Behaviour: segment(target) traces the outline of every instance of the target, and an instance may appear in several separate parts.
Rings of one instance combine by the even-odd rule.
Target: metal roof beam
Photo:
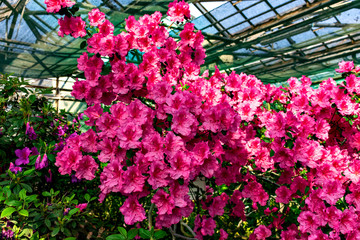
[[[313,56],[309,55],[309,61],[305,63],[296,63],[292,60],[284,62],[280,64],[275,65],[265,69],[257,70],[253,71],[253,75],[264,73],[269,73],[281,70],[285,72],[286,68],[293,67],[299,68],[313,64],[320,63],[334,59],[341,58],[341,57],[350,55],[355,53],[359,53],[360,51],[360,40],[358,40],[356,45],[352,44],[349,44],[345,46],[340,46],[318,53],[314,54]]]
[[[247,48],[251,46],[252,45],[260,43],[265,40],[266,40],[271,36],[276,36],[280,34],[284,34],[284,38],[286,36],[286,32],[293,30],[294,31],[299,28],[301,27],[305,27],[310,24],[315,20],[318,21],[329,17],[333,15],[351,8],[358,6],[360,6],[360,1],[356,1],[358,2],[351,2],[335,8],[329,8],[325,11],[321,11],[318,16],[300,22],[271,33],[254,39],[246,42],[238,42],[239,40],[235,41],[239,44],[241,44],[242,48]],[[214,61],[218,56],[231,53],[239,48],[236,43],[235,45],[225,48],[222,49],[222,51],[219,51],[208,55],[205,61]],[[211,52],[211,49],[215,49],[213,48],[207,50],[207,53]]]
[[[320,9],[331,5],[342,0],[321,0],[315,2],[308,7],[303,7],[287,14],[286,14],[280,18],[267,22],[247,31],[240,33],[238,38],[234,39],[234,43],[240,43],[251,36],[258,34],[279,26],[285,26],[295,20],[302,18],[307,15],[311,14]],[[222,49],[226,48],[227,44],[222,43],[208,49],[207,48],[207,52],[213,52]],[[302,26],[304,26],[308,24],[313,22],[313,19],[309,19],[293,25]],[[286,32],[293,26],[289,26],[277,31],[277,34]],[[355,4],[351,2],[345,6],[352,6]],[[322,16],[325,14],[322,12],[318,15]],[[338,10],[340,8],[335,8]],[[339,7],[342,8],[342,6]]]

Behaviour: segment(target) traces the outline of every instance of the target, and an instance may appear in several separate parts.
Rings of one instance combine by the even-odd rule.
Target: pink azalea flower
[[[151,201],[153,203],[157,206],[158,210],[158,212],[157,213],[161,215],[166,214],[171,214],[173,209],[175,208],[175,204],[174,200],[171,195],[170,195],[163,190],[161,189],[156,192]]]
[[[60,30],[58,31],[58,35],[62,37],[64,37],[64,35],[70,35],[74,37],[74,38],[83,37],[87,34],[85,29],[86,23],[80,18],[82,17],[71,17],[65,16],[64,18],[60,18],[58,21],[59,27],[60,25]]]
[[[340,221],[339,223],[339,221],[342,214],[341,210],[338,209],[334,206],[332,206],[326,209],[325,219],[324,220],[328,223],[330,227],[337,231],[339,230]]]
[[[117,133],[117,137],[120,141],[120,147],[121,147],[125,149],[137,148],[141,146],[141,142],[139,140],[142,136],[142,129],[137,125],[133,122],[128,122],[124,127],[118,128]]]
[[[202,221],[201,228],[202,226],[201,231],[200,229],[202,235],[205,236],[207,235],[212,236],[214,234],[214,230],[216,227],[216,223],[213,218],[207,218],[204,216],[203,215]]]
[[[259,183],[254,181],[255,182],[249,182],[244,188],[242,192],[242,196],[245,198],[249,198],[255,203],[259,202],[261,206],[265,206],[267,201],[269,198],[269,196],[262,187],[263,186]]]
[[[190,166],[191,160],[188,155],[183,151],[178,151],[174,156],[170,157],[168,161],[170,162],[171,166],[170,177],[175,180],[180,178],[181,177],[185,179],[186,181],[189,177],[190,173]]]
[[[95,8],[96,9],[92,9],[88,14],[89,19],[90,21],[90,25],[93,26],[98,26],[102,24],[105,20],[105,14],[100,11],[99,9]]]
[[[269,230],[265,225],[261,225],[259,226],[255,229],[253,234],[257,237],[255,238],[261,240],[267,239],[266,238],[271,236],[271,230]]]
[[[287,204],[292,198],[292,191],[285,186],[281,186],[275,191],[276,197],[276,202]]]
[[[184,207],[188,206],[190,199],[189,194],[188,196],[189,191],[189,187],[184,184],[185,185],[180,185],[179,183],[175,181],[176,182],[172,182],[170,186],[170,193],[174,200],[174,203],[176,207],[184,208]]]
[[[345,198],[347,203],[349,204],[353,204],[357,209],[360,208],[360,186],[353,183],[352,183],[349,188],[349,190],[353,193],[347,194]]]
[[[83,203],[76,205],[75,208],[79,208],[80,212],[81,211],[87,208],[87,203]]]
[[[82,134],[80,136],[81,142],[80,140],[80,145],[85,152],[97,152],[97,148],[98,144],[97,140],[97,136],[93,129],[89,129],[89,130]]]
[[[199,124],[193,114],[189,113],[188,111],[183,108],[181,108],[181,109],[174,113],[173,117],[172,128],[175,132],[181,134],[185,136],[189,136],[193,131],[194,127],[195,127]]]
[[[281,232],[281,240],[290,240],[299,239],[297,238],[299,234],[297,229],[296,225],[293,224],[291,225],[295,227],[293,228],[288,228],[288,230],[284,231]]]
[[[87,81],[76,81],[73,86],[73,92],[72,90],[71,95],[75,97],[75,98],[80,100],[84,98],[86,94],[87,90],[89,87],[89,85]]]
[[[339,64],[339,69],[335,69],[335,71],[339,73],[350,72],[354,69],[354,65],[353,61],[341,61]]]
[[[150,176],[147,181],[151,185],[153,189],[156,189],[160,187],[164,187],[167,186],[168,182],[168,178],[169,174],[168,169],[166,164],[161,161],[155,161],[151,163],[149,171]]]
[[[123,173],[122,166],[119,161],[111,161],[103,170],[100,177],[101,184],[99,187],[102,193],[101,194],[98,201],[102,202],[107,194],[111,192],[120,192],[124,183]]]
[[[145,211],[141,204],[138,201],[135,195],[130,195],[126,200],[120,209],[121,212],[124,216],[124,220],[127,225],[133,225],[134,223],[143,221],[146,217],[145,215]]]
[[[68,148],[64,148],[57,156],[56,159],[55,166],[59,167],[59,172],[63,175],[68,174],[70,175],[72,171],[72,170],[76,170],[77,165],[80,160],[81,160],[82,156],[80,151]]]
[[[360,181],[360,161],[358,160],[354,160],[354,161],[350,163],[348,168],[345,169],[344,174],[344,175],[354,183],[356,184],[357,183]]]
[[[89,120],[85,122],[88,126],[93,126],[95,121],[102,115],[103,111],[103,110],[100,105],[101,104],[96,104],[92,106],[87,108],[84,112],[84,113],[89,119]]]
[[[342,214],[340,220],[340,224],[339,229],[341,233],[346,234],[356,229],[357,225],[358,217],[356,213],[355,214],[355,209],[352,207],[349,208],[351,209],[345,209]]]
[[[318,228],[320,221],[317,215],[312,212],[308,211],[302,211],[297,219],[300,224],[300,231],[304,233],[307,232],[312,232],[316,230]]]
[[[174,2],[169,3],[167,14],[170,18],[171,21],[176,22],[182,22],[186,19],[190,19],[191,16],[190,13],[189,5],[185,2],[184,1],[180,1],[174,0]]]
[[[228,238],[228,234],[225,230],[221,229],[220,230],[220,239],[218,240],[226,240]]]
[[[324,234],[321,230],[317,230],[313,232],[312,232],[308,238],[308,240],[330,240],[329,236],[326,234]]]
[[[56,13],[56,12],[60,11],[61,8],[71,7],[76,3],[69,0],[45,0],[46,7],[47,5],[46,11],[50,13]]]
[[[212,204],[208,207],[209,215],[212,217],[218,216],[222,216],[224,213],[224,207],[226,206],[229,199],[228,195],[225,193],[220,194],[222,195],[213,198],[213,200]]]
[[[76,173],[75,175],[78,179],[82,179],[83,178],[87,180],[91,180],[95,178],[95,173],[98,169],[98,165],[92,157],[88,155],[86,155],[81,158],[77,164],[76,171],[75,169]]]
[[[103,131],[100,133],[98,133],[98,135],[101,139],[102,138],[106,137],[111,138],[115,137],[116,133],[116,131],[119,127],[119,122],[117,119],[113,118],[113,116],[107,112],[106,112],[97,120],[96,125],[98,130]]]
[[[332,205],[335,205],[338,200],[339,199],[344,196],[345,192],[345,190],[342,185],[339,181],[333,180],[335,181],[328,181],[324,183],[320,196],[321,198],[327,202]]]
[[[139,167],[135,166],[131,166],[123,173],[124,183],[122,191],[123,192],[127,194],[135,192],[141,192],[143,189],[145,183],[146,177],[142,175],[140,171],[139,172]]]

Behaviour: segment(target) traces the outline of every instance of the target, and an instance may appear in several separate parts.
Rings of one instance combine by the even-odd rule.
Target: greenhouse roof
[[[190,5],[194,26],[205,34],[206,62],[202,69],[213,69],[216,64],[220,70],[229,71],[233,70],[255,75],[264,82],[271,83],[280,83],[292,76],[299,77],[304,73],[312,75],[314,80],[321,80],[333,75],[338,62],[342,60],[351,60],[360,64],[360,0],[248,0],[226,1],[217,2],[209,1],[192,1]],[[83,51],[79,47],[83,40],[68,37],[60,38],[57,34],[58,25],[57,20],[61,15],[47,13],[42,0],[0,0],[0,72],[14,73],[21,76],[36,78],[44,78],[71,75],[76,69],[76,60]],[[133,0],[78,0],[81,14],[85,14],[96,6],[106,13],[110,21],[116,26],[120,26],[129,15],[139,16],[159,11],[165,15],[169,1]],[[178,27],[174,28],[174,32],[179,31]]]

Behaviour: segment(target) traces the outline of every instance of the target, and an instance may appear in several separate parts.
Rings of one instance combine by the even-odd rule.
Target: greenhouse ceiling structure
[[[242,72],[255,75],[265,83],[276,83],[280,84],[290,77],[301,77],[302,72],[310,73],[313,80],[319,81],[333,75],[338,62],[342,60],[352,60],[356,63],[360,64],[360,0],[253,0],[209,1],[190,1],[192,20],[196,28],[204,33],[205,39],[204,45],[207,55],[203,69],[214,69],[216,64],[220,70]],[[44,79],[53,77],[70,76],[76,72],[76,61],[83,51],[79,46],[83,40],[67,37],[61,38],[57,35],[58,27],[57,21],[60,15],[47,13],[42,0],[0,0],[0,71],[30,78]],[[170,1],[132,0],[78,0],[80,12],[84,17],[93,7],[98,7],[118,29],[123,27],[124,19],[131,15],[139,16],[157,11],[165,14]],[[182,29],[176,26],[172,30],[174,34]]]

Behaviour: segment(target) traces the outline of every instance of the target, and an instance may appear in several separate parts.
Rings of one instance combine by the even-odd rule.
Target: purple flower
[[[62,141],[60,142],[55,144],[54,152],[55,151],[61,151],[64,147],[64,141]]]
[[[71,182],[73,183],[77,183],[81,181],[81,180],[76,177],[75,175],[71,175]]]
[[[30,140],[35,140],[37,138],[37,134],[35,132],[32,126],[31,127],[29,122],[27,122],[26,126],[26,130],[25,134],[28,135]]]
[[[49,176],[49,177],[45,175],[45,179],[47,183],[53,182],[52,181],[52,174],[51,169],[48,170]]]
[[[37,149],[36,147],[32,147],[31,150],[31,156],[39,155],[40,154]]]
[[[22,168],[13,164],[14,163],[10,163],[9,170],[14,173],[17,174],[17,173],[22,171]]]
[[[58,134],[56,135],[61,136],[65,135],[65,132],[61,126],[58,126]]]
[[[41,160],[41,156],[40,154],[36,160],[35,165],[35,169],[39,170],[44,168],[48,166],[48,161],[47,156],[48,155],[44,154]]]
[[[15,164],[17,165],[28,164],[29,162],[29,156],[31,152],[31,150],[29,148],[25,147],[25,148],[21,150],[19,149],[15,150],[15,153],[18,158],[17,160],[16,158]]]
[[[2,236],[6,239],[8,239],[12,238],[14,233],[13,232],[12,230],[5,230],[7,231],[3,230],[2,232]]]
[[[78,119],[79,121],[83,119],[84,114],[82,113],[81,112],[78,116]]]
[[[66,208],[65,210],[64,208],[64,213],[63,214],[64,216],[68,214],[70,210],[70,208]]]

